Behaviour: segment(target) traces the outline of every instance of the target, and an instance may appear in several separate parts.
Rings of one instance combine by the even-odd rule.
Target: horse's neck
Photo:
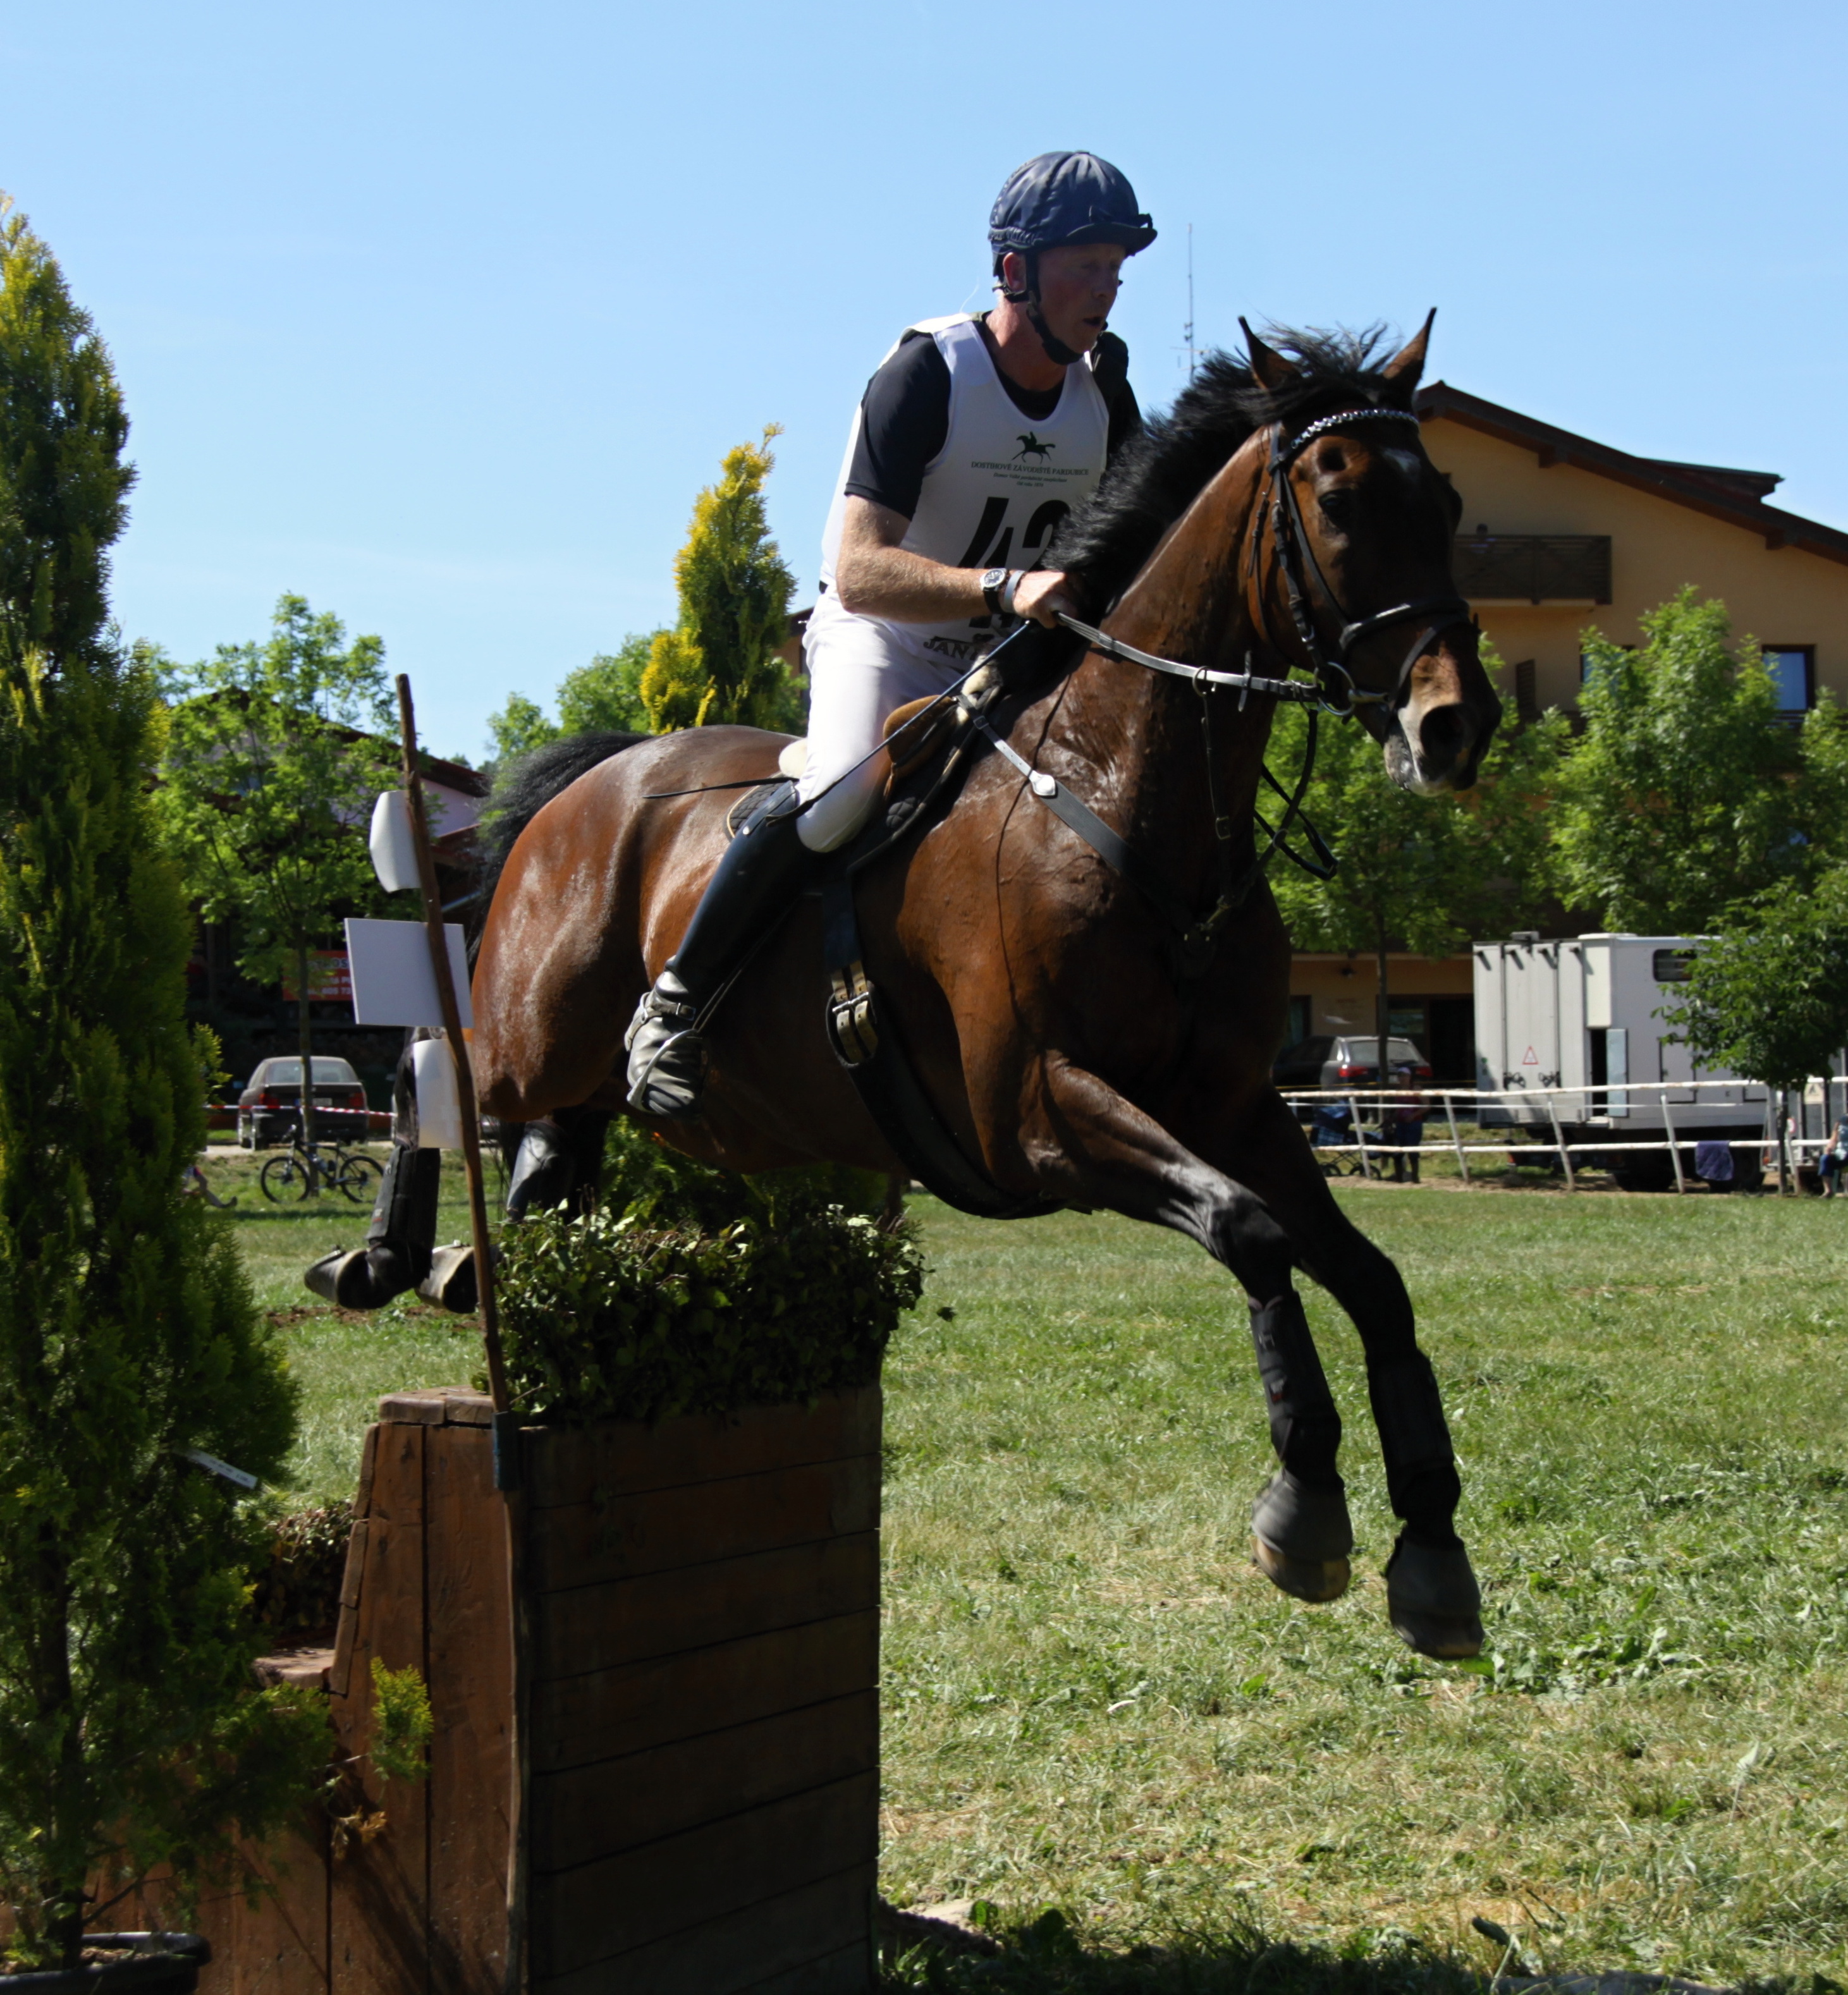
[[[1099,770],[1106,770],[1119,824],[1176,841],[1177,852],[1211,843],[1202,698],[1187,682],[1091,653],[1073,674],[1049,732]],[[1111,635],[1159,656],[1217,669],[1242,669],[1253,635],[1243,586],[1243,568],[1264,463],[1262,437],[1249,440],[1200,494],[1131,585],[1104,627]],[[1269,702],[1261,702],[1241,712],[1235,695],[1214,694],[1214,785],[1221,806],[1245,836],[1269,729]]]

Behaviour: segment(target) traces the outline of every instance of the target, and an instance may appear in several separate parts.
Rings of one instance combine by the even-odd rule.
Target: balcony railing
[[[1455,576],[1460,594],[1473,603],[1606,604],[1611,601],[1611,538],[1600,535],[1477,534],[1456,536],[1454,549]]]

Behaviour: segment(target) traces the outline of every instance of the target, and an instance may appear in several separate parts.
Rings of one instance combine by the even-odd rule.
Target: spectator
[[[1394,1182],[1420,1183],[1420,1152],[1428,1105],[1419,1093],[1410,1090],[1387,1098],[1383,1119],[1383,1140],[1389,1145],[1400,1146],[1392,1156]],[[1414,1075],[1412,1066],[1403,1063],[1393,1069],[1394,1080],[1408,1083]]]
[[[1841,1189],[1841,1174],[1844,1164],[1848,1162],[1848,1116],[1836,1122],[1830,1145],[1818,1159],[1823,1196],[1833,1197]]]

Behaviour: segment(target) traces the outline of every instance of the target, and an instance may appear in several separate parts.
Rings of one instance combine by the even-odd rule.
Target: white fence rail
[[[1325,1154],[1358,1155],[1363,1174],[1371,1176],[1372,1160],[1425,1155],[1424,1142],[1403,1143],[1368,1136],[1363,1107],[1378,1111],[1380,1120],[1414,1101],[1441,1105],[1462,1179],[1470,1182],[1468,1157],[1475,1154],[1509,1155],[1523,1149],[1558,1156],[1568,1190],[1575,1189],[1573,1156],[1669,1153],[1677,1191],[1687,1190],[1682,1156],[1698,1143],[1723,1140],[1730,1150],[1764,1152],[1765,1166],[1775,1169],[1779,1143],[1794,1169],[1808,1157],[1812,1162],[1831,1147],[1836,1120],[1848,1115],[1848,1077],[1817,1076],[1791,1096],[1798,1104],[1794,1128],[1778,1128],[1774,1090],[1737,1080],[1607,1083],[1591,1086],[1493,1090],[1395,1086],[1280,1090],[1290,1107],[1331,1102],[1345,1106],[1354,1141],[1315,1143]],[[1656,1097],[1665,1128],[1662,1141],[1635,1140],[1622,1131],[1568,1144],[1563,1128],[1599,1111],[1592,1101],[1615,1094],[1630,1098]],[[1718,1106],[1730,1111],[1761,1110],[1764,1129],[1755,1136],[1719,1139],[1693,1133],[1677,1137],[1673,1108],[1699,1108],[1688,1097],[1702,1090],[1726,1092],[1736,1098]],[[1530,1124],[1510,1124],[1499,1140],[1463,1141],[1457,1107],[1482,1104],[1545,1108],[1552,1137],[1547,1141]],[[1808,1134],[1809,1111],[1820,1106],[1819,1134]],[[1734,1111],[1726,1120],[1736,1123],[1743,1116]],[[1809,1097],[1819,1087],[1820,1104]]]

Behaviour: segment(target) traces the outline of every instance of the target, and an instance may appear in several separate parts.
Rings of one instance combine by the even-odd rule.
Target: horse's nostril
[[[1446,705],[1430,709],[1418,724],[1418,749],[1420,759],[1428,771],[1448,768],[1461,759],[1470,741],[1470,729],[1462,707],[1456,705]]]

